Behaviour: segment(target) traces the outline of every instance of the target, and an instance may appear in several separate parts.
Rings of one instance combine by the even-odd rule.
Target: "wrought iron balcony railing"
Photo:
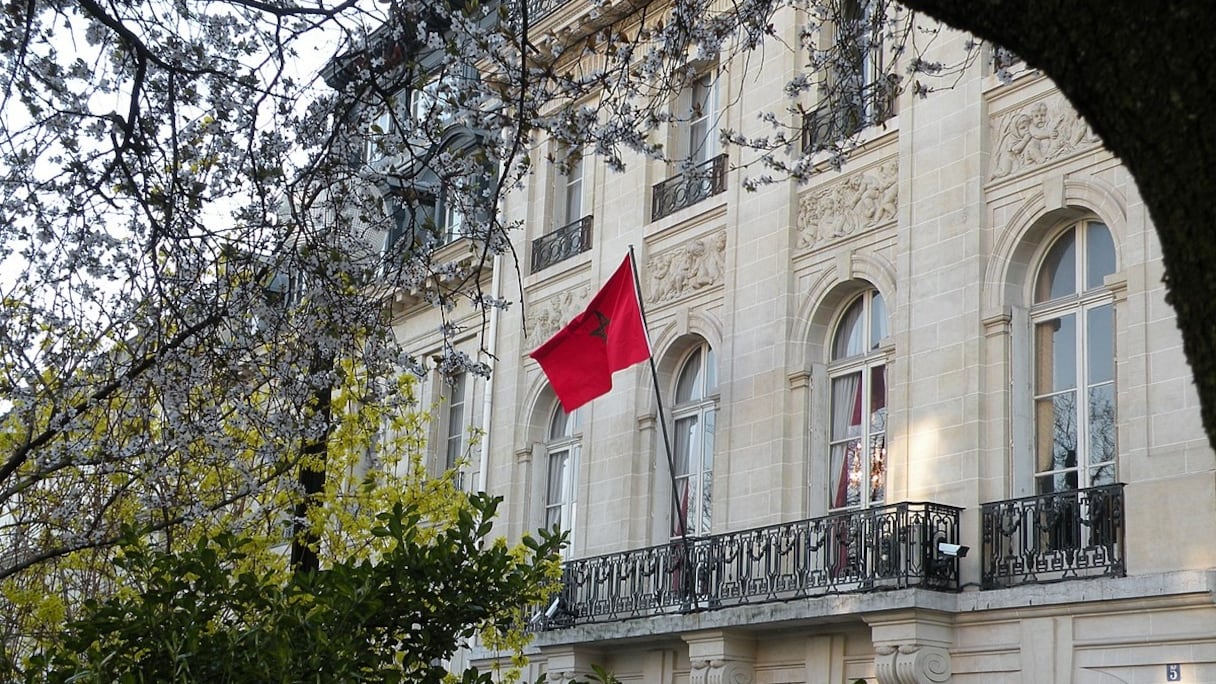
[[[725,191],[727,162],[727,154],[721,154],[694,167],[685,172],[654,185],[652,191],[652,206],[651,221],[656,221],[677,211]]]
[[[859,87],[847,88],[842,85],[837,86],[837,90],[814,110],[803,115],[802,130],[802,149],[804,154],[810,154],[829,147],[838,142],[854,135],[867,127],[881,123],[892,117],[895,111],[897,89],[894,81],[883,79]]]
[[[591,243],[593,218],[586,216],[534,240],[532,244],[531,265],[531,273],[535,273],[590,249]]]
[[[542,606],[533,621],[534,628],[555,629],[581,624],[615,621],[667,613],[690,612],[832,594],[913,587],[947,591],[958,590],[958,560],[938,553],[937,543],[958,543],[960,509],[931,503],[907,502],[878,508],[838,513],[823,517],[712,536],[673,541],[668,544],[566,562],[563,569],[563,588],[547,608]]]
[[[1124,485],[1120,483],[1087,489],[1059,492],[984,504],[982,508],[982,587],[987,589],[1096,576],[1119,577],[1126,575]]]

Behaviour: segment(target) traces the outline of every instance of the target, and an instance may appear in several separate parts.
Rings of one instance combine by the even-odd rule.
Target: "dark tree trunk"
[[[308,411],[312,418],[323,422],[325,426],[323,433],[316,438],[307,440],[302,444],[298,481],[305,497],[295,507],[291,556],[291,566],[296,573],[307,573],[319,570],[319,561],[315,548],[320,539],[307,523],[308,512],[320,504],[320,496],[323,492],[326,480],[325,466],[329,440],[332,409],[332,384],[327,381],[315,390],[308,407]],[[334,363],[332,354],[318,350],[310,364],[310,376],[315,379],[327,378],[333,369]]]
[[[1051,78],[1135,178],[1163,248],[1168,302],[1173,306],[1201,402],[1203,424],[1210,443],[1216,449],[1216,117],[1211,111],[1216,90],[1216,5],[1206,0],[1143,2],[1136,0],[903,0],[904,5],[1010,49]]]

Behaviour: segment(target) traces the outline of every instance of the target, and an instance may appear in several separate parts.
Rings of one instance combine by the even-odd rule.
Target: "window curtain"
[[[861,373],[854,373],[833,380],[832,397],[831,433],[833,444],[831,450],[830,471],[833,481],[832,508],[841,508],[859,502],[859,492],[850,490],[850,471],[857,467],[862,412],[861,401]]]

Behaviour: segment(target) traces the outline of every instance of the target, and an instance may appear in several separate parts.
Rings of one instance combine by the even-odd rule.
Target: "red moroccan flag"
[[[593,298],[586,309],[530,355],[541,365],[564,409],[569,413],[612,388],[612,374],[649,358],[650,352],[635,284],[631,255],[627,258]]]

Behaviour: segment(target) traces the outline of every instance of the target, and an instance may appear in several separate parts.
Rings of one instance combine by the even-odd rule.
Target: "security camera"
[[[548,619],[552,619],[557,613],[560,607],[561,601],[561,597],[553,598],[553,600],[545,612],[545,617]]]
[[[937,546],[938,552],[945,556],[955,558],[962,558],[966,556],[969,550],[968,546],[943,542],[939,542]]]

